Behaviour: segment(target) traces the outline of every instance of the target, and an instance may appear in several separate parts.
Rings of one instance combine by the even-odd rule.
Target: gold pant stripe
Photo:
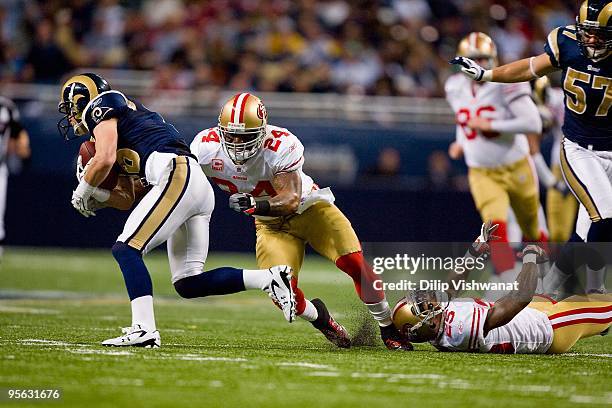
[[[169,175],[169,179],[162,193],[147,215],[143,219],[139,226],[128,240],[127,244],[132,247],[138,250],[145,248],[148,243],[162,226],[182,198],[189,182],[189,176],[190,172],[187,157],[182,156],[173,159],[173,169]]]
[[[563,173],[570,188],[582,204],[586,208],[591,219],[594,222],[601,220],[601,216],[592,198],[584,185],[575,174],[567,159],[564,147],[562,143],[560,153],[561,166]]]

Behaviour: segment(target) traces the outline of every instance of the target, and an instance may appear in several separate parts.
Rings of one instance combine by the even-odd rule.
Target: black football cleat
[[[311,322],[313,326],[319,330],[329,341],[338,347],[343,348],[350,348],[351,342],[347,331],[343,326],[336,322],[329,312],[322,300],[317,298],[310,300],[315,307],[318,313],[318,317],[315,321]]]
[[[392,323],[390,326],[380,327],[381,335],[383,342],[388,350],[413,351],[413,346],[407,339],[403,338],[400,333]]]

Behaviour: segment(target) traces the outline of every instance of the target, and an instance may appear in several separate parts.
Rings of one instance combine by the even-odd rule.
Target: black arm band
[[[255,206],[255,210],[252,214],[259,215],[265,215],[269,214],[270,210],[270,202],[267,200],[257,200]]]

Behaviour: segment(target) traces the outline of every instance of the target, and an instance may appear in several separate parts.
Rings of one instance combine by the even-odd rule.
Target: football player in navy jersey
[[[562,70],[562,82],[565,95],[565,116],[562,130],[564,134],[560,156],[562,173],[571,190],[588,212],[593,222],[586,237],[588,242],[603,242],[612,241],[612,122],[609,117],[612,104],[612,9],[612,2],[604,0],[587,0],[582,3],[575,24],[556,28],[548,35],[544,53],[488,70],[484,69],[468,58],[458,57],[450,62],[459,65],[464,74],[477,81],[508,82],[528,81],[557,70]]]
[[[161,341],[154,317],[151,279],[142,256],[166,240],[173,285],[180,296],[190,298],[233,293],[249,289],[262,289],[281,307],[287,321],[291,322],[295,316],[295,296],[291,286],[292,272],[289,266],[277,266],[263,270],[249,270],[224,267],[205,272],[203,268],[207,257],[209,240],[209,222],[214,206],[213,191],[201,168],[176,129],[159,115],[111,88],[107,81],[95,74],[86,73],[71,77],[61,88],[59,111],[65,116],[57,123],[61,134],[67,139],[72,138],[70,128],[75,136],[90,135],[95,144],[95,154],[78,176],[80,181],[72,196],[72,204],[84,217],[95,215],[94,210],[102,206],[127,207],[118,203],[126,198],[118,189],[110,191],[98,187],[106,178],[115,163],[128,175],[138,175],[151,187],[132,210],[122,232],[113,246],[112,252],[122,271],[131,303],[132,325],[124,329],[121,336],[106,340],[102,344],[108,346],[125,346],[160,347]]]

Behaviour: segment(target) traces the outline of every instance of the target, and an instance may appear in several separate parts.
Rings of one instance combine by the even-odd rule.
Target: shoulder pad
[[[210,160],[221,147],[221,142],[218,129],[216,127],[203,130],[196,135],[190,146],[191,153],[196,156],[200,165],[208,164]]]
[[[101,122],[121,115],[128,107],[128,100],[121,92],[115,91],[109,91],[101,93],[88,104],[83,113],[83,120],[89,132],[92,133],[95,127]]]
[[[564,48],[573,43],[577,42],[576,31],[575,26],[571,25],[556,28],[549,33],[545,47],[545,51],[549,56],[553,65],[559,68],[563,65],[564,57]]]
[[[291,172],[300,168],[303,164],[304,147],[296,136],[287,129],[274,126],[267,126],[267,134],[262,146],[267,161],[269,162],[276,173],[283,172]]]

